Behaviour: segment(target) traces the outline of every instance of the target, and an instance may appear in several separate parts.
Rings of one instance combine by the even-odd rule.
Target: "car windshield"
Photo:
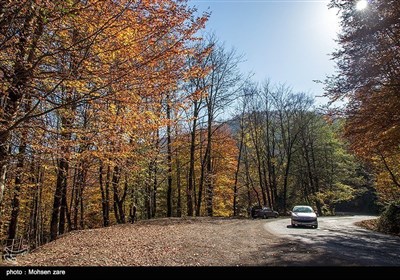
[[[293,208],[293,212],[300,213],[312,213],[313,211],[311,207],[301,206],[299,207],[295,207]]]

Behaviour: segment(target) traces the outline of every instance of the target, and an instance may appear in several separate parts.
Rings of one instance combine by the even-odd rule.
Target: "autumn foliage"
[[[342,123],[330,123],[314,108],[312,99],[303,93],[293,93],[286,85],[272,86],[267,82],[260,87],[246,80],[237,68],[243,58],[233,49],[229,50],[212,35],[200,36],[209,15],[199,13],[184,0],[156,0],[22,1],[0,0],[0,240],[22,238],[36,247],[72,230],[103,227],[159,217],[206,216],[245,216],[253,204],[265,205],[285,213],[295,203],[310,203],[321,213],[333,213],[335,204],[353,197],[363,180],[355,170],[361,166],[347,151],[347,144],[339,137]],[[398,153],[397,104],[395,100],[397,76],[393,74],[384,82],[357,84],[356,90],[349,84],[331,84],[331,91],[351,89],[346,132],[353,149],[360,155],[380,162],[377,179],[378,185],[388,189],[398,176]],[[353,71],[354,65],[346,65],[349,52],[337,53],[344,70]],[[227,109],[231,104],[240,109],[229,121]],[[135,220],[129,214],[134,205],[137,210]],[[384,43],[382,51],[391,39],[382,35]],[[366,115],[372,108],[380,115]],[[351,42],[352,38],[343,36],[343,42]],[[383,98],[386,108],[377,105]],[[369,120],[361,126],[360,119]]]
[[[163,106],[167,94],[177,91],[180,85],[195,73],[186,63],[187,57],[196,55],[190,43],[200,39],[194,34],[205,25],[207,15],[194,16],[195,10],[188,7],[185,1],[155,0],[125,1],[94,0],[90,1],[1,1],[0,31],[0,78],[1,100],[0,123],[0,153],[1,169],[0,192],[2,234],[12,238],[18,235],[26,235],[37,244],[42,243],[72,229],[126,222],[125,209],[128,196],[132,202],[133,186],[142,185],[143,165],[159,151],[153,140],[159,129],[165,126],[167,121]]]
[[[329,78],[326,81],[328,93],[332,100],[343,99],[348,101],[344,112],[346,117],[345,135],[350,141],[353,151],[375,169],[377,190],[382,202],[386,204],[399,198],[400,192],[398,158],[399,160],[400,128],[400,103],[399,94],[400,86],[399,47],[400,29],[399,25],[400,3],[392,0],[374,1],[368,1],[368,7],[362,11],[358,11],[355,6],[355,1],[344,1],[334,0],[330,5],[339,9],[340,13],[342,30],[339,39],[340,49],[333,54],[338,67],[338,74]]]

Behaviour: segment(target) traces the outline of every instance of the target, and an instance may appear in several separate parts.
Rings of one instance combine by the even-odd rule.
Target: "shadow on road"
[[[299,225],[295,227],[291,225],[288,225],[285,227],[296,230],[299,229],[316,229],[310,226],[301,226]]]
[[[338,229],[333,232],[328,230],[324,231],[318,230],[302,230],[307,228],[293,228],[290,224],[286,227],[299,233],[294,235],[297,240],[281,238],[279,242],[277,241],[271,244],[263,244],[260,249],[263,251],[263,260],[260,265],[273,266],[400,266],[400,238],[379,234],[369,232],[362,229],[352,229],[351,234],[343,229]]]

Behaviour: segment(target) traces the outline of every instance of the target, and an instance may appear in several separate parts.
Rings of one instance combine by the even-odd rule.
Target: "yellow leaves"
[[[115,104],[111,104],[109,105],[109,109],[111,113],[112,114],[116,114],[117,112],[117,106]]]
[[[76,199],[70,192],[81,182],[88,191],[83,200],[88,208],[85,222],[93,226],[100,225],[90,220],[100,205],[99,186],[100,177],[107,172],[106,168],[118,165],[126,171],[140,173],[137,177],[146,177],[148,160],[157,156],[160,152],[155,140],[163,126],[174,125],[178,122],[163,115],[166,93],[178,91],[185,78],[204,75],[201,68],[190,69],[184,64],[190,52],[188,44],[206,18],[192,19],[192,13],[183,2],[171,0],[115,1],[104,0],[68,1],[44,1],[34,2],[44,10],[46,20],[39,36],[29,36],[29,40],[38,37],[37,47],[31,40],[27,42],[27,54],[34,45],[34,61],[25,61],[24,68],[34,67],[23,90],[31,103],[35,105],[34,118],[27,118],[28,124],[22,122],[21,127],[34,125],[29,138],[29,159],[25,168],[30,173],[40,174],[40,187],[43,192],[43,228],[47,228],[54,191],[57,184],[57,161],[64,159],[68,161],[68,173],[66,177],[68,189],[68,199]],[[12,77],[16,58],[15,42],[14,37],[0,54],[0,63],[4,72],[0,72],[0,90],[4,93],[13,85],[4,76]],[[233,149],[217,146],[215,160],[220,180],[222,203],[228,198],[225,189],[230,187],[230,179],[222,173],[233,165],[236,160],[229,155]],[[80,178],[75,170],[81,170],[81,164],[88,170],[87,182]],[[185,107],[185,101],[174,101],[169,104],[173,111]],[[22,110],[13,115],[22,116],[26,113]],[[18,140],[18,133],[14,133],[12,141]],[[23,31],[30,34],[36,34],[31,29]],[[24,26],[14,26],[15,31]],[[217,158],[224,153],[229,156]],[[16,174],[9,172],[10,178]],[[21,18],[27,14],[24,10]],[[196,91],[195,95],[204,94]]]

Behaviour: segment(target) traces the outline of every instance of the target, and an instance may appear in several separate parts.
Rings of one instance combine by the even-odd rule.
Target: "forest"
[[[400,133],[399,70],[400,2],[387,0],[373,2],[368,19],[357,14],[349,1],[331,1],[330,5],[341,10],[342,33],[338,40],[342,48],[333,54],[339,73],[323,81],[331,101],[347,99],[346,106],[339,108],[318,108],[311,97],[284,84],[275,84],[266,77],[264,83],[256,83],[238,68],[243,59],[234,48],[229,48],[214,35],[203,32],[210,14],[200,12],[181,0],[86,0],[35,0],[0,0],[0,240],[23,238],[33,247],[46,243],[69,231],[128,223],[131,206],[136,206],[138,219],[202,216],[247,217],[251,205],[265,205],[286,215],[294,204],[304,203],[312,205],[320,215],[333,215],[338,204],[354,200],[371,191],[380,205],[384,206],[400,199],[399,139]]]

